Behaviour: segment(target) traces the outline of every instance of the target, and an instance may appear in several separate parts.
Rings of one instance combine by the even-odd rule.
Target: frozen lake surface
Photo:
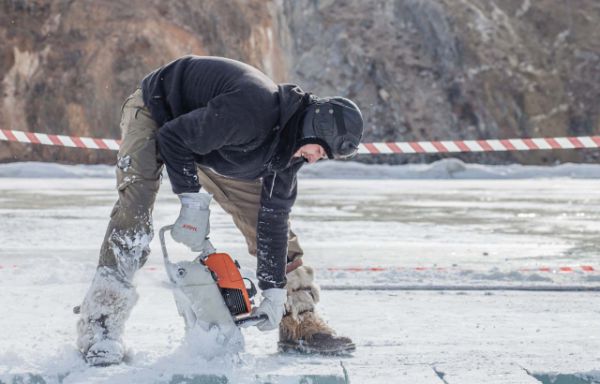
[[[266,333],[245,329],[247,348],[240,361],[202,361],[188,348],[182,348],[183,326],[167,283],[157,238],[152,242],[153,255],[135,279],[141,298],[128,323],[125,339],[129,348],[129,362],[117,367],[87,369],[74,348],[76,317],[70,311],[82,298],[95,269],[98,250],[116,194],[107,168],[64,169],[53,178],[40,178],[28,167],[0,166],[0,191],[0,382],[10,383],[28,373],[43,375],[47,382],[86,383],[170,382],[176,374],[225,373],[233,383],[255,383],[269,376],[275,382],[298,383],[298,374],[342,374],[342,363],[352,383],[540,383],[530,373],[588,373],[590,378],[600,366],[600,297],[600,265],[598,258],[600,223],[600,184],[598,166],[572,167],[567,171],[552,172],[536,169],[482,167],[456,171],[456,163],[448,162],[437,167],[403,173],[393,168],[338,167],[333,178],[315,178],[309,171],[300,180],[299,197],[292,215],[292,225],[305,250],[305,263],[316,267],[318,282],[324,287],[319,311],[339,333],[351,336],[358,345],[353,357],[323,358],[282,355],[276,353],[276,332]],[[247,274],[254,270],[254,259],[246,254],[244,241],[227,215],[213,203],[211,224],[213,245],[238,259]],[[165,180],[155,208],[155,229],[174,222],[180,206]],[[170,244],[175,260],[194,257],[181,246]],[[390,176],[419,174],[424,177],[385,179],[374,176],[383,169]],[[516,173],[535,178],[506,178]],[[511,291],[506,289],[539,289],[543,291]],[[556,292],[550,291],[575,289],[590,291]],[[452,178],[464,171],[465,179]]]

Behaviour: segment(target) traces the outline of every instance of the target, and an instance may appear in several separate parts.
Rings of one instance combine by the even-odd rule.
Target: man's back
[[[278,86],[268,77],[257,69],[245,63],[221,57],[185,56],[170,63],[154,71],[145,77],[142,82],[142,89],[145,103],[149,108],[155,120],[160,126],[173,119],[196,109],[205,107],[210,101],[223,94],[244,93],[244,98],[257,104],[265,103],[269,105],[273,105]]]

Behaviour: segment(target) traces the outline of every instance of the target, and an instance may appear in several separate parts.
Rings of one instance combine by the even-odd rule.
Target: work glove
[[[272,330],[277,328],[285,312],[285,305],[287,298],[287,290],[279,288],[273,288],[262,291],[262,296],[263,298],[259,306],[254,308],[252,312],[253,315],[259,315],[264,314],[269,317],[256,325],[259,330],[264,331]]]
[[[201,252],[209,244],[208,235],[210,231],[209,218],[210,215],[209,206],[212,196],[205,193],[182,193],[178,195],[181,203],[181,210],[172,230],[172,236],[174,240],[187,246],[194,252]]]

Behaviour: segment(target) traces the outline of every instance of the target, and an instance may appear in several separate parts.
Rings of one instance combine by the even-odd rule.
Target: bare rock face
[[[119,138],[120,107],[126,96],[134,91],[146,73],[182,55],[189,54],[225,56],[245,61],[266,70],[273,76],[282,78],[286,67],[272,31],[275,22],[273,5],[260,0],[206,1],[183,0],[175,1],[149,0],[105,1],[83,0],[79,1],[57,0],[7,0],[0,3],[0,110],[1,128],[47,133],[108,138]],[[36,145],[8,144],[3,141],[0,145],[0,161],[37,160],[72,162],[114,162],[115,154],[108,151],[68,149]]]
[[[419,140],[565,136],[598,134],[600,130],[600,30],[596,26],[600,21],[600,4],[595,0],[568,2],[548,0],[298,0],[285,2],[284,11],[294,42],[293,77],[318,94],[342,93],[357,99],[367,118],[367,140]],[[598,159],[598,151],[541,151],[522,154],[469,155],[467,159],[483,161],[519,161],[527,163],[544,163],[559,160],[581,161]],[[385,161],[416,161],[417,157],[389,157]]]
[[[277,81],[296,82],[306,90],[321,96],[340,94],[357,100],[367,121],[365,141],[391,141],[537,137],[598,134],[600,130],[600,24],[600,3],[596,0],[559,1],[553,0],[196,0],[123,0],[105,1],[83,0],[6,0],[0,3],[0,118],[2,128],[79,136],[119,138],[120,104],[138,85],[146,73],[184,54],[217,55],[245,61],[262,69]],[[0,142],[0,161],[37,160],[72,162],[114,162],[114,152],[70,149]],[[468,161],[546,163],[557,161],[596,161],[599,150],[464,155]],[[365,161],[407,162],[424,160],[417,156],[367,157]]]

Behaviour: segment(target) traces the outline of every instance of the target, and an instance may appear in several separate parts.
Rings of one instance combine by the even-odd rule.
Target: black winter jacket
[[[174,193],[198,192],[200,188],[196,174],[196,163],[206,166],[225,176],[249,180],[262,179],[262,194],[257,229],[258,266],[257,275],[261,289],[286,286],[285,271],[287,250],[289,214],[296,198],[296,174],[305,161],[291,157],[296,149],[302,115],[311,97],[294,84],[278,85],[254,67],[227,58],[187,56],[176,60],[153,72],[143,79],[142,86],[144,101],[160,128],[157,136],[160,155],[165,163]]]

